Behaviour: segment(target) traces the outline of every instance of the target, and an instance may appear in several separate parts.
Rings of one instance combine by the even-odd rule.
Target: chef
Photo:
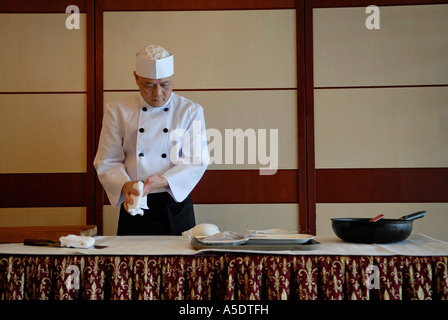
[[[209,162],[203,107],[173,92],[174,71],[173,54],[158,45],[149,45],[137,53],[134,77],[140,92],[115,102],[107,103],[104,109],[103,123],[97,152],[94,163],[99,179],[105,190],[112,205],[120,207],[117,235],[161,235],[168,234],[177,235],[195,226],[195,219],[193,205],[189,195],[204,174]],[[138,191],[139,180],[142,190]],[[136,205],[141,207],[134,211]]]

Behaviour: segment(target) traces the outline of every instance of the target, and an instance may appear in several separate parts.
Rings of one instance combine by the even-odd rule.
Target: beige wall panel
[[[203,106],[207,128],[211,133],[213,128],[219,130],[219,134],[222,138],[221,148],[216,148],[222,155],[212,152],[212,162],[208,169],[258,169],[270,166],[280,169],[297,169],[297,147],[297,99],[295,90],[278,90],[260,91],[231,91],[175,92],[196,102]],[[261,136],[257,129],[265,129],[266,143],[263,148],[255,147],[256,154],[255,163],[248,159],[248,145],[246,141],[244,150],[238,149],[233,151],[234,156],[232,162],[225,160],[226,150],[225,143],[230,140],[226,138],[225,129],[231,129],[233,133],[238,127],[247,133],[254,132],[252,140],[257,143]],[[114,101],[130,94],[129,92],[108,92],[104,94],[104,101]],[[278,138],[272,141],[279,141],[277,146],[269,144],[270,140],[274,135],[274,130],[278,130]],[[236,158],[237,153],[241,154],[243,151],[245,158],[242,164],[238,164]],[[211,138],[209,134],[209,149],[211,149]],[[237,143],[235,139],[232,146],[236,148]],[[268,157],[263,161],[263,155]]]
[[[448,96],[448,87],[425,87],[421,88],[352,89],[315,90],[315,144],[316,168],[370,168],[393,167],[448,167],[448,110],[447,106]]]
[[[86,225],[86,207],[65,207],[63,208],[0,208],[0,226],[4,227],[7,226],[47,226],[70,225]]]
[[[294,231],[298,230],[298,204],[228,204],[208,205],[203,204],[199,205],[195,205],[196,223],[212,223],[217,225],[221,231],[231,230],[229,231],[243,232],[249,229],[255,229],[259,230],[277,228]]]
[[[110,205],[104,205],[103,208],[103,235],[107,236],[116,235],[117,235],[117,231],[119,215],[120,207],[114,207]]]
[[[86,91],[86,21],[85,14],[80,14],[80,29],[67,29],[65,23],[68,14],[0,14],[0,37],[1,41],[0,60],[0,91],[16,92],[55,91]]]
[[[265,229],[278,228],[296,231],[298,228],[298,205],[294,204],[221,204],[217,205],[195,205],[195,209],[196,223],[212,223],[217,225],[221,231],[228,231],[243,232],[247,229]],[[119,213],[119,207],[103,206],[103,235],[116,235]]]
[[[441,240],[448,241],[448,234],[447,230],[448,220],[448,216],[446,213],[448,210],[448,203],[379,203],[349,204],[345,203],[343,204],[317,204],[316,209],[316,215],[317,235],[334,235],[331,225],[331,218],[363,218],[374,217],[381,213],[385,215],[385,217],[394,219],[415,212],[423,210],[428,211],[424,218],[413,221],[413,233],[422,233],[428,236]]]
[[[86,133],[87,129],[86,114],[86,94],[28,94],[24,95],[8,94],[0,96],[0,119],[2,119],[0,129],[0,146],[2,153],[0,160],[0,173],[43,173],[66,172],[86,172]]]
[[[365,7],[355,8],[329,8],[313,10],[314,60],[314,83],[315,87],[328,86],[364,86],[381,85],[444,84],[448,83],[448,38],[446,34],[448,27],[448,5],[422,5],[418,6],[400,6],[380,7],[380,30],[370,30],[366,28],[365,23],[370,14],[365,13]]]
[[[147,12],[105,12],[104,17],[104,89],[125,89],[134,88],[135,84],[132,72],[135,68],[135,53],[148,44],[159,44],[174,53],[177,88],[233,88],[296,87],[296,59],[295,10],[254,10],[236,11]]]

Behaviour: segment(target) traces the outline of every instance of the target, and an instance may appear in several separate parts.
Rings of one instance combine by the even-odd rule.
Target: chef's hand
[[[147,178],[144,183],[143,193],[143,197],[144,196],[156,189],[163,188],[165,188],[169,186],[168,182],[164,177],[160,177],[156,175],[152,175]]]
[[[129,181],[124,184],[122,188],[122,191],[125,197],[124,207],[127,212],[129,212],[128,205],[129,204],[133,204],[133,201],[131,197],[131,194],[138,196],[139,194],[138,190],[136,190],[133,186],[134,182],[135,183],[139,181]]]

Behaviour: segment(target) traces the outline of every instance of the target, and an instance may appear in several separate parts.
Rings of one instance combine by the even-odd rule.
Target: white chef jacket
[[[209,163],[204,115],[203,109],[200,105],[174,93],[162,107],[152,107],[146,103],[141,94],[137,93],[116,102],[108,103],[104,107],[103,123],[97,152],[94,162],[98,177],[104,188],[112,205],[117,206],[124,202],[124,194],[120,191],[125,182],[138,180],[145,181],[150,175],[159,175],[168,181],[169,187],[152,191],[155,192],[168,192],[176,202],[181,202],[186,198],[200,180]]]

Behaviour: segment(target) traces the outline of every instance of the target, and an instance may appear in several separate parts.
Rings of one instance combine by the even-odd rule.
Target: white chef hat
[[[174,70],[173,55],[168,51],[162,47],[158,45],[148,45],[148,46],[139,51],[136,55],[136,73],[140,76],[146,78],[155,79],[159,79],[168,77],[174,74]]]

